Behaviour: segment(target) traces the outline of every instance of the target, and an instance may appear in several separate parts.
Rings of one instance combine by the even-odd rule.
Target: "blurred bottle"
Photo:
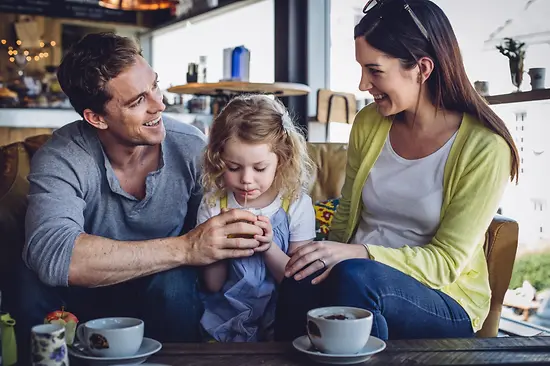
[[[15,321],[10,315],[9,313],[1,313],[0,318],[0,325],[2,353],[2,366],[11,366],[17,364],[17,349],[14,329]]]
[[[198,76],[198,82],[201,83],[206,83],[207,81],[207,56],[201,56],[199,57]]]
[[[188,66],[188,70],[186,75],[186,79],[187,83],[196,83],[198,80],[198,74],[197,76],[198,69],[198,65],[195,63],[189,63]]]
[[[250,54],[250,51],[244,46],[238,46],[233,49],[231,57],[231,79],[238,81],[249,81]]]
[[[0,291],[0,366],[11,366],[17,364],[17,351],[14,328],[15,320],[11,318],[10,313],[5,313],[1,311],[2,295]]]
[[[240,46],[239,47],[235,47],[232,52],[231,69],[231,78],[234,80],[239,80],[241,77],[241,55],[243,52],[243,48],[244,47]]]

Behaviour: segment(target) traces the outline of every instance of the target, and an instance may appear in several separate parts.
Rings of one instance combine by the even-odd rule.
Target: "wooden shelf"
[[[506,94],[487,96],[485,98],[490,105],[503,104],[523,102],[542,100],[550,99],[550,89],[539,89],[537,90],[528,91],[522,92],[517,92]]]

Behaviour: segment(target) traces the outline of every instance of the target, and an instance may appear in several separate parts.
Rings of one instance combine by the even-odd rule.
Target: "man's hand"
[[[186,234],[181,237],[188,243],[187,253],[185,264],[190,265],[205,265],[213,263],[223,259],[245,257],[250,256],[254,254],[254,249],[258,247],[261,243],[256,239],[251,239],[228,237],[233,236],[246,235],[252,237],[259,236],[263,236],[263,229],[253,223],[257,223],[257,217],[248,211],[236,209],[223,212],[219,215],[211,218]]]
[[[273,239],[273,231],[272,226],[268,217],[264,216],[258,216],[258,220],[254,224],[263,229],[263,235],[256,236],[255,238],[259,241],[261,245],[254,249],[255,252],[263,252],[268,250],[271,246]]]

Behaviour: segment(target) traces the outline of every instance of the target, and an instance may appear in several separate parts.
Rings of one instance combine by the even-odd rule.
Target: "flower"
[[[65,345],[61,345],[61,346],[53,350],[53,351],[50,355],[50,359],[53,360],[57,361],[55,362],[60,362],[64,360],[66,354],[66,350]]]
[[[505,41],[504,45],[499,45],[495,47],[500,51],[500,53],[507,57],[511,60],[517,60],[524,59],[525,53],[524,47],[526,43],[517,41],[512,38],[505,38]]]

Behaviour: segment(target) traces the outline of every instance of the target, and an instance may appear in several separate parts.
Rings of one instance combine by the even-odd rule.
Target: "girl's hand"
[[[328,241],[314,242],[298,247],[294,252],[289,253],[290,259],[287,264],[285,270],[285,277],[290,277],[294,276],[294,280],[300,280],[322,269],[326,269],[323,273],[312,280],[312,284],[318,284],[327,278],[332,268],[338,263],[344,260],[354,258],[368,258],[368,254],[364,245],[350,244]]]
[[[257,216],[258,220],[254,224],[263,229],[264,233],[263,235],[255,235],[254,239],[260,242],[260,246],[254,249],[255,252],[264,252],[268,250],[271,246],[273,238],[273,232],[271,224],[269,218],[265,216]]]

